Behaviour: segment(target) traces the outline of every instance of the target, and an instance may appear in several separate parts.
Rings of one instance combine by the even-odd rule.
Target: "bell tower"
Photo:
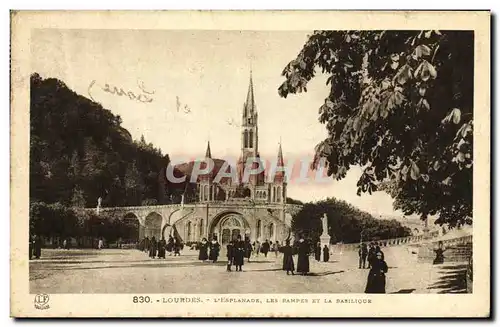
[[[238,164],[240,179],[243,177],[243,171],[248,158],[255,158],[259,157],[258,146],[258,116],[256,108],[253,85],[252,71],[250,73],[250,80],[246,100],[243,106],[241,138],[241,155]],[[255,176],[251,176],[252,180]]]

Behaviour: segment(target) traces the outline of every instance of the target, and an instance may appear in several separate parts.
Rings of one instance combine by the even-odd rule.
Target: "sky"
[[[237,158],[240,153],[240,122],[251,70],[258,116],[259,150],[262,158],[275,161],[280,140],[285,160],[293,158],[312,158],[315,145],[327,137],[326,127],[318,122],[318,110],[329,91],[326,85],[326,76],[318,75],[308,84],[308,92],[281,98],[277,91],[284,79],[281,73],[286,64],[296,57],[311,31],[219,31],[203,30],[181,31],[140,30],[68,30],[45,29],[32,31],[31,39],[32,69],[44,78],[59,78],[75,92],[92,99],[122,118],[124,127],[137,139],[142,136],[173,159],[184,158],[190,159],[203,157],[209,140],[213,158]],[[306,202],[332,197],[344,200],[359,208],[376,216],[402,217],[402,212],[393,210],[391,198],[386,193],[377,192],[371,195],[356,196],[356,184],[361,172],[360,167],[354,167],[341,182],[330,179],[326,182],[288,183],[288,196]],[[115,87],[124,91],[128,95],[111,94]]]

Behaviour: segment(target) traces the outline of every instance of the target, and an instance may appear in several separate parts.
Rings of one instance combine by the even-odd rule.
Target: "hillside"
[[[53,78],[43,79],[36,73],[31,76],[30,128],[30,202],[59,203],[67,206],[94,207],[98,198],[102,197],[102,204],[106,206],[139,205],[143,203],[165,201],[168,193],[158,176],[159,172],[169,161],[168,155],[163,156],[160,150],[147,143],[142,137],[140,141],[134,141],[128,131],[121,126],[121,118],[98,104],[70,90],[63,82]]]

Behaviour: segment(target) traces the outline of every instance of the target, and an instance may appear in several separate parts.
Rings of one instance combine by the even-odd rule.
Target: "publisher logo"
[[[49,295],[45,294],[37,294],[35,297],[34,301],[34,305],[36,309],[44,310],[49,308],[48,301],[49,303]]]

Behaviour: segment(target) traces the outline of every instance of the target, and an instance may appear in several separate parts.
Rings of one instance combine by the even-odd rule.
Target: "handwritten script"
[[[137,79],[137,85],[139,90],[131,91],[133,90],[124,90],[123,87],[113,86],[107,83],[103,86],[96,85],[96,80],[92,80],[88,88],[88,93],[91,100],[95,102],[95,100],[92,95],[93,86],[97,86],[103,91],[110,94],[122,97],[123,96],[127,97],[133,101],[137,101],[143,103],[149,103],[153,102],[152,94],[153,96],[156,91],[148,91],[145,87],[143,82]]]
[[[145,88],[143,81],[137,80],[137,84],[138,90],[125,90],[123,87],[113,86],[109,84],[105,84],[102,86],[96,83],[96,80],[92,80],[88,87],[88,95],[92,101],[97,102],[92,95],[95,91],[96,87],[102,91],[109,94],[120,97],[125,97],[132,101],[136,101],[142,103],[152,103],[154,99],[153,96],[155,93],[154,89],[151,91]],[[176,96],[176,108],[177,112],[182,112],[186,114],[191,113],[191,108],[186,104],[182,104],[178,96]]]

